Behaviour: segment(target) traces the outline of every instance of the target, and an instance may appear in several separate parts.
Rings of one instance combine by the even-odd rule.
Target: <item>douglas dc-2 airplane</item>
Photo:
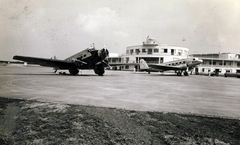
[[[94,45],[90,48],[88,48],[64,60],[51,59],[43,58],[30,57],[22,56],[14,56],[13,59],[18,60],[19,60],[33,64],[37,64],[43,66],[49,67],[53,67],[55,69],[55,73],[58,70],[69,70],[70,74],[75,75],[77,75],[79,72],[78,68],[79,69],[93,69],[95,73],[101,76],[104,74],[104,67],[109,67],[108,61],[106,58],[109,54],[108,50],[104,48],[100,50],[96,50],[94,46]]]
[[[140,63],[140,69],[144,71],[147,71],[150,75],[150,72],[161,72],[166,71],[173,70],[178,74],[176,75],[181,76],[183,71],[185,76],[188,76],[188,74],[187,70],[191,70],[192,69],[197,65],[201,64],[204,61],[197,59],[199,58],[185,58],[187,59],[182,59],[174,61],[171,61],[159,64],[152,64],[148,65],[143,58],[142,60],[141,58]]]

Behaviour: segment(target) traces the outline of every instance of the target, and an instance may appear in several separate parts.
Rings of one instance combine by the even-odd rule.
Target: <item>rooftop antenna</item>
[[[95,48],[95,44],[93,43],[92,42],[91,48]]]

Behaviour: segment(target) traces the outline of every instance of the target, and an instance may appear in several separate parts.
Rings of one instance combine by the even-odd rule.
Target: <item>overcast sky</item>
[[[60,59],[64,59],[88,47],[90,47],[91,43],[95,43],[96,48],[100,49],[106,46],[110,52],[120,54],[124,53],[127,46],[138,45],[142,44],[148,35],[156,40],[160,43],[185,47],[189,48],[190,53],[214,53],[223,52],[240,53],[240,0],[0,0],[0,60],[12,60],[13,55],[19,55],[41,57],[49,58],[55,55]]]

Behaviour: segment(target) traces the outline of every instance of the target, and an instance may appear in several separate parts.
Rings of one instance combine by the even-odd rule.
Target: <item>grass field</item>
[[[73,105],[25,100],[10,99],[1,97],[0,100],[0,145],[9,144],[184,144],[214,144],[218,145],[227,144],[235,145],[240,144],[240,120],[224,118],[204,116],[197,116],[190,114],[182,114],[158,112],[149,112],[128,110],[111,108],[106,108],[87,106]]]

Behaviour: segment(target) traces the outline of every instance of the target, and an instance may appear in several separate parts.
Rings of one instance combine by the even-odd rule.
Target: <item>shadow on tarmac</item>
[[[36,74],[24,73],[4,73],[4,75],[24,75],[22,76],[27,75],[36,76],[34,75],[39,76],[37,75],[46,76],[74,76],[70,74],[41,74],[43,73],[39,74],[40,73]],[[99,75],[91,74],[79,74],[77,75],[75,76],[97,76]]]
[[[143,75],[154,76],[167,76],[180,77],[189,77],[187,76],[183,76],[185,75],[179,76],[178,76],[175,74],[165,74],[153,73],[149,74],[145,73],[134,73],[137,74]]]

